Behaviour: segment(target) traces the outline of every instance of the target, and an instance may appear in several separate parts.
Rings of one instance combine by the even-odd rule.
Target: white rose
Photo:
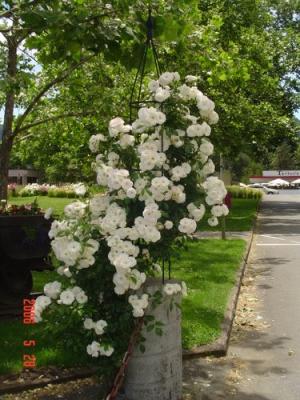
[[[211,156],[209,155],[213,154],[214,146],[208,141],[204,139],[202,139],[202,144],[200,146],[200,152],[204,154],[204,155]]]
[[[89,147],[92,153],[95,153],[99,151],[99,146],[101,141],[102,142],[106,141],[106,139],[103,134],[98,134],[90,137],[89,142]]]
[[[192,219],[186,218],[184,218],[180,220],[180,221],[178,229],[181,233],[190,234],[194,233],[196,231],[197,227],[197,226],[196,222]]]
[[[119,142],[120,146],[124,149],[130,146],[132,146],[134,145],[135,139],[133,135],[125,134],[123,134],[120,139]]]
[[[52,282],[48,283],[44,286],[44,291],[45,295],[53,299],[57,299],[61,291],[61,283],[57,281]]]
[[[84,328],[88,330],[90,330],[94,328],[95,324],[91,318],[86,318],[84,321]]]
[[[152,92],[156,92],[159,87],[159,82],[156,80],[151,80],[148,85],[149,90]]]
[[[51,207],[47,209],[44,215],[44,218],[47,220],[49,220],[53,212],[53,207],[52,209]]]
[[[178,73],[166,72],[162,74],[161,75],[159,78],[159,82],[162,86],[166,86],[170,84],[175,80],[179,80],[180,78]]]
[[[167,220],[164,225],[167,230],[169,230],[173,228],[173,222],[169,220]]]
[[[159,87],[156,91],[154,99],[159,102],[163,102],[168,98],[170,97],[170,90]]]
[[[126,193],[126,195],[127,197],[132,199],[136,197],[136,193],[137,194],[135,189],[133,188],[129,188]]]
[[[199,79],[197,78],[199,77],[191,75],[187,75],[185,78],[186,82],[191,83],[195,82]]]
[[[98,335],[102,335],[104,332],[104,330],[107,326],[107,322],[103,320],[98,320],[100,321],[95,322],[94,326],[95,332]]]
[[[80,304],[85,304],[88,300],[88,298],[84,292],[82,290],[82,292],[77,294],[76,297],[76,301]]]
[[[115,137],[120,133],[125,133],[130,131],[131,130],[131,126],[129,125],[125,125],[125,123],[123,119],[118,117],[113,119],[112,119],[109,124],[109,133],[111,137]]]
[[[70,290],[68,289],[61,292],[60,296],[60,300],[62,304],[69,305],[70,305],[74,302],[75,298],[75,296],[73,292]]]
[[[113,354],[114,350],[115,349],[111,346],[100,346],[100,355],[104,356],[109,357]]]
[[[208,224],[213,227],[218,225],[218,219],[214,216],[208,219]]]
[[[94,341],[89,345],[87,347],[87,353],[93,357],[97,357],[99,356],[100,348],[100,343]]]

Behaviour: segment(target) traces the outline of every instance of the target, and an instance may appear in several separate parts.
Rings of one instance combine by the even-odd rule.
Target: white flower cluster
[[[105,142],[106,140],[105,136],[102,134],[98,134],[91,136],[89,142],[89,146],[90,150],[92,153],[96,153],[100,150],[100,146],[101,142]]]
[[[180,235],[192,235],[197,229],[197,224],[205,215],[205,206],[196,202],[198,188],[197,183],[206,179],[202,186],[206,194],[206,203],[211,206],[212,215],[208,222],[213,225],[218,223],[218,217],[228,214],[228,208],[222,204],[227,191],[222,181],[215,177],[208,176],[214,172],[214,165],[210,158],[214,148],[209,139],[211,132],[211,125],[218,121],[214,103],[195,86],[198,77],[187,76],[184,84],[180,84],[180,77],[178,73],[166,72],[157,80],[149,82],[150,100],[156,102],[156,106],[139,108],[137,118],[131,125],[127,125],[122,118],[116,117],[110,121],[107,134],[97,134],[90,138],[90,149],[97,154],[94,168],[97,175],[97,183],[106,189],[106,194],[96,194],[87,202],[76,201],[65,208],[66,221],[53,222],[49,235],[52,239],[52,248],[57,259],[61,264],[57,271],[75,282],[77,275],[83,269],[91,267],[95,262],[95,255],[100,247],[108,257],[105,262],[112,274],[112,289],[116,295],[121,296],[128,292],[128,301],[132,308],[132,313],[135,318],[142,317],[148,307],[149,297],[147,293],[143,293],[143,285],[146,279],[147,268],[155,269],[158,246],[164,245],[165,238],[175,238]],[[77,286],[63,290],[57,281],[45,286],[46,299],[42,298],[38,309],[40,312],[52,302],[68,305],[84,304],[88,300],[86,294]],[[101,355],[110,356],[114,350],[105,340],[107,322],[101,319],[95,322],[90,318],[84,318],[84,329],[91,330],[96,335],[103,335],[103,344],[96,340],[87,346],[87,351],[93,358]],[[178,293],[187,294],[186,284],[169,283],[164,286],[164,293],[170,296]],[[102,287],[98,293],[93,294],[103,301]],[[164,112],[158,107],[165,101]],[[172,114],[168,113],[168,105],[173,108]],[[191,115],[191,110],[197,110],[196,115]],[[172,119],[168,119],[168,115],[172,115]],[[83,192],[81,185],[78,190]],[[140,294],[134,294],[138,289]]]
[[[196,204],[191,203],[187,205],[187,209],[189,213],[190,218],[194,219],[197,222],[199,222],[203,217],[205,213],[205,207],[202,203],[198,209],[195,205]]]
[[[59,299],[57,301],[58,304],[70,305],[76,300],[78,304],[83,304],[87,302],[88,298],[85,293],[80,287],[76,286],[70,289],[67,289],[61,292],[60,295]]]
[[[61,292],[61,288],[62,286],[60,282],[56,281],[48,283],[44,287],[44,294],[52,299],[57,299]]]
[[[87,268],[94,264],[95,260],[94,255],[99,249],[99,244],[96,240],[88,239],[85,243],[81,241],[75,240],[69,236],[61,236],[57,235],[52,242],[52,248],[55,255],[58,260],[63,262],[67,268],[76,264],[77,268],[80,269]],[[63,270],[61,267],[61,273]]]
[[[106,321],[104,320],[99,320],[95,322],[90,318],[86,318],[84,321],[84,328],[88,330],[90,330],[94,329],[95,333],[98,335],[103,335],[105,331],[105,329],[108,325]]]
[[[143,294],[140,298],[136,295],[131,295],[128,300],[131,305],[132,305],[133,309],[133,316],[136,317],[141,317],[144,315],[144,311],[148,306],[149,302],[149,298],[148,294]]]
[[[50,305],[52,301],[50,297],[42,295],[42,296],[37,297],[34,307],[34,321],[37,323],[43,320],[41,315],[44,310]]]
[[[93,357],[99,357],[99,355],[109,357],[113,354],[114,350],[114,349],[112,346],[108,345],[102,345],[98,342],[97,341],[93,341],[90,345],[87,346],[87,353]]]
[[[166,117],[164,113],[160,111],[153,107],[144,107],[139,110],[138,115],[138,119],[132,124],[132,128],[133,132],[138,133],[144,132],[146,130],[150,128],[154,127],[158,125],[162,125],[166,121]]]
[[[185,282],[181,282],[181,284],[175,283],[169,283],[165,284],[164,289],[165,294],[169,295],[167,296],[172,296],[178,294],[178,293],[182,293],[183,296],[187,296],[187,287]]]

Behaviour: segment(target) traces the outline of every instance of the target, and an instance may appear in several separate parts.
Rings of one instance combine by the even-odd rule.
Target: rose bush
[[[211,175],[214,171],[214,164],[209,158],[213,152],[213,146],[209,139],[211,131],[210,126],[218,121],[214,103],[196,87],[197,77],[187,76],[183,85],[178,74],[166,72],[157,80],[149,83],[149,100],[154,102],[148,107],[142,105],[138,111],[136,120],[130,125],[118,116],[110,121],[107,134],[97,134],[90,138],[90,150],[97,155],[93,167],[97,176],[97,183],[106,189],[106,194],[97,194],[88,201],[78,201],[66,207],[64,221],[54,221],[50,232],[53,252],[58,274],[62,277],[61,282],[53,282],[45,285],[45,295],[37,299],[35,314],[37,321],[55,319],[54,326],[62,331],[72,325],[72,333],[66,339],[66,346],[71,344],[87,351],[92,358],[111,357],[110,365],[117,363],[125,350],[136,318],[142,317],[153,299],[143,286],[146,279],[159,273],[161,258],[167,260],[173,249],[181,245],[189,235],[193,234],[205,213],[205,207],[201,200],[204,192],[207,205],[212,208],[211,225],[216,225],[219,217],[228,213],[228,208],[222,204],[227,191],[222,181]],[[185,285],[166,283],[164,290],[170,297],[180,291],[186,293]]]

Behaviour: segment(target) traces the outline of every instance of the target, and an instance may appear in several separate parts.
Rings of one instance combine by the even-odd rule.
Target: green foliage
[[[229,160],[226,160],[226,168],[230,169],[232,176],[233,182],[243,182],[248,183],[250,175],[262,175],[263,167],[262,163],[254,161],[247,153],[241,152],[235,157]],[[256,146],[256,144],[252,144],[252,146]]]
[[[283,6],[284,1],[272,2],[272,12],[265,1],[243,0],[234,2],[219,0],[214,2],[202,0],[199,4],[199,11],[195,18],[195,29],[188,39],[169,49],[168,59],[173,69],[179,66],[183,71],[188,69],[202,76],[202,90],[209,93],[212,98],[218,99],[217,109],[221,121],[216,130],[216,147],[230,160],[241,151],[249,152],[249,143],[255,140],[257,144],[251,152],[255,158],[263,160],[267,149],[272,150],[287,137],[295,141],[295,132],[292,113],[297,107],[297,99],[294,87],[299,80],[299,63],[295,62],[299,54],[299,34],[291,20],[299,18],[299,11],[295,3],[289,3],[290,11],[279,28],[279,15],[276,11]],[[287,78],[293,70],[293,83]],[[294,52],[288,44],[294,43]],[[295,59],[293,53],[298,54]],[[294,9],[294,15],[290,12]]]
[[[275,169],[276,170],[290,170],[294,168],[295,168],[296,164],[295,157],[295,148],[293,149],[291,145],[285,142],[278,146],[271,158],[271,167]]]
[[[252,160],[238,178],[244,180],[256,170],[262,169],[252,161],[258,158],[262,164],[269,165],[269,155],[287,138],[293,146],[296,142],[296,127],[292,115],[298,104],[297,92],[299,87],[299,35],[295,23],[299,12],[296,5],[279,0],[270,8],[268,2],[251,0],[234,2],[222,0],[214,1],[157,1],[152,2],[159,56],[164,70],[178,70],[183,74],[188,70],[201,77],[201,89],[211,97],[218,100],[217,110],[220,115],[220,123],[216,130],[215,146],[218,151],[222,151],[225,158],[232,160],[242,151]],[[29,118],[29,122],[38,120],[43,115],[63,114],[70,109],[79,117],[69,117],[32,128],[30,135],[15,146],[13,165],[33,165],[44,173],[45,179],[51,182],[77,180],[91,182],[93,178],[87,146],[90,135],[99,132],[105,133],[108,118],[117,113],[128,116],[128,101],[135,68],[138,64],[145,35],[144,21],[147,15],[147,6],[141,1],[114,2],[114,13],[119,13],[125,26],[116,42],[121,43],[121,47],[116,46],[104,35],[100,41],[99,50],[104,48],[101,43],[108,43],[108,50],[101,55],[90,59],[81,69],[75,71],[46,98]],[[67,26],[65,35],[72,38],[69,43],[62,44],[64,33],[50,25],[54,31],[48,37],[33,41],[43,61],[44,53],[55,54],[65,46],[72,48],[74,42],[88,45],[87,38],[100,33],[89,30],[84,34],[81,29]],[[40,61],[44,65],[39,75],[40,81],[44,82],[59,74],[64,65]],[[59,5],[55,12],[63,12],[64,7],[69,7],[70,23],[76,18],[73,14],[77,6],[79,20],[89,14],[89,3],[75,3],[71,6]],[[234,169],[239,171],[239,159],[233,162]],[[155,70],[151,61],[146,70]],[[41,49],[39,42],[50,44]],[[76,58],[76,48],[70,52]],[[55,44],[52,38],[59,39]]]

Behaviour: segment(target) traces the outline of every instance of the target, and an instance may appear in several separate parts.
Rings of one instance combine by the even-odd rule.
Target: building
[[[263,171],[263,174],[260,176],[253,176],[249,177],[250,183],[267,183],[275,179],[279,178],[291,182],[295,180],[300,178],[300,170],[274,170],[270,171]]]
[[[35,170],[30,168],[26,168],[28,169],[10,169],[8,179],[9,177],[9,183],[17,183],[15,184],[25,185],[29,183],[34,183],[38,181],[39,175],[38,171]],[[3,125],[0,125],[0,141],[2,140],[3,130]]]
[[[9,183],[15,183],[19,185],[26,185],[29,183],[34,183],[38,181],[39,175],[38,171],[31,169],[10,169],[9,171],[8,180],[9,178]]]

